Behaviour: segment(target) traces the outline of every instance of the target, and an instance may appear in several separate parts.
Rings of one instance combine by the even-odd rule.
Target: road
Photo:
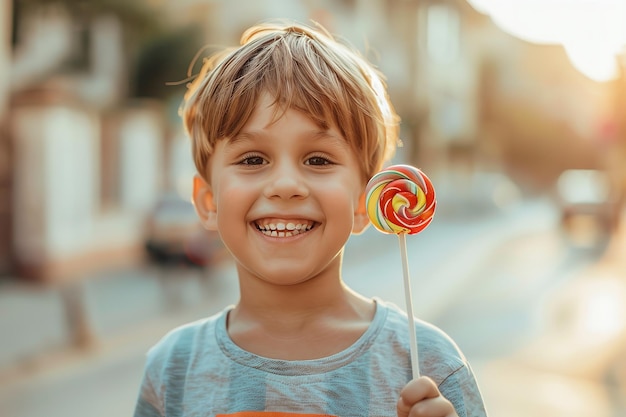
[[[592,269],[602,253],[590,248],[569,245],[557,229],[548,230],[521,234],[498,248],[473,272],[472,285],[465,288],[464,293],[431,320],[451,335],[468,356],[478,375],[491,414],[512,417],[547,416],[580,416],[609,417],[626,416],[624,381],[614,379],[616,362],[620,362],[622,379],[624,374],[624,321],[625,307],[624,274],[603,277]]]
[[[565,369],[551,369],[543,364],[547,336],[561,328],[564,312],[557,308],[559,296],[574,285],[581,273],[598,260],[598,253],[573,247],[567,244],[556,227],[554,212],[543,202],[530,202],[507,212],[493,213],[480,218],[444,215],[421,235],[409,237],[408,246],[415,314],[439,326],[454,338],[470,360],[479,380],[491,415],[508,417],[562,415],[573,416],[616,417],[620,406],[608,385],[601,364],[582,375],[568,375]],[[145,351],[162,335],[174,326],[212,313],[235,301],[237,291],[233,267],[226,265],[202,282],[205,301],[192,307],[172,310],[162,316],[103,340],[91,350],[78,352],[61,352],[46,358],[34,370],[22,369],[0,387],[0,415],[14,417],[59,417],[86,416],[95,417],[131,415],[142,372]],[[378,296],[404,306],[401,263],[396,236],[382,235],[373,229],[350,240],[344,260],[344,279],[350,286],[368,296]]]

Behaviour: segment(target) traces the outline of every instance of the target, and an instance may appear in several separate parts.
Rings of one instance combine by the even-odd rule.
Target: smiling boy
[[[198,175],[194,179],[193,203],[206,229],[216,230],[235,260],[241,294],[237,303],[214,316],[174,329],[150,350],[135,416],[300,416],[304,415],[365,416],[485,416],[484,406],[471,368],[452,340],[433,326],[418,320],[416,327],[420,351],[420,369],[424,377],[412,380],[406,314],[390,303],[361,296],[346,286],[341,277],[342,252],[351,233],[360,233],[369,225],[364,202],[365,184],[390,156],[397,141],[398,118],[391,106],[380,74],[358,54],[321,29],[290,23],[257,25],[244,33],[240,47],[210,59],[192,86],[181,113],[190,136]]]

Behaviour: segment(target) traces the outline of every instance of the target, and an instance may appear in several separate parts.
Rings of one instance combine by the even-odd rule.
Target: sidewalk
[[[133,351],[144,353],[157,340],[174,327],[213,313],[236,301],[238,295],[236,276],[229,262],[225,262],[206,272],[199,270],[176,270],[176,276],[158,276],[165,271],[147,266],[124,270],[104,272],[86,278],[83,282],[85,308],[93,335],[92,343],[82,347],[72,345],[58,288],[39,288],[20,284],[0,286],[0,331],[4,340],[0,345],[0,387],[5,384],[16,384],[40,373],[63,372],[63,368],[77,366],[86,361],[114,361],[116,357],[126,356]]]

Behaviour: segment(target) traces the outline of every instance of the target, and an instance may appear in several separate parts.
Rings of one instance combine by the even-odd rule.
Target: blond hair
[[[338,129],[359,158],[363,175],[366,180],[376,173],[392,155],[398,141],[399,119],[389,99],[382,74],[349,45],[336,39],[319,25],[315,28],[295,23],[284,24],[266,23],[251,27],[242,35],[240,47],[225,50],[206,60],[198,76],[190,86],[181,110],[184,126],[192,141],[192,151],[197,171],[206,179],[207,164],[217,141],[236,136],[249,119],[261,94],[269,93],[282,111],[296,109],[305,113],[320,127],[326,129],[332,126]]]

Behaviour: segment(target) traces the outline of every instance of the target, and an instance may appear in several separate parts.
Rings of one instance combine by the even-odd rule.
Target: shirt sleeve
[[[150,379],[149,373],[150,369],[146,367],[140,389],[134,412],[134,417],[164,417],[164,413],[160,410],[164,409],[159,404],[159,397],[156,393],[153,385]]]
[[[191,345],[195,335],[195,327],[191,325],[186,325],[173,330],[167,334],[147,352],[143,379],[141,385],[135,409],[134,417],[162,417],[174,415],[179,415],[182,408],[184,395],[184,383],[187,376],[188,365],[190,360]]]
[[[472,370],[469,364],[466,363],[454,371],[440,383],[439,388],[443,396],[447,398],[453,405],[459,417],[486,417],[487,413],[484,404],[478,385]]]

